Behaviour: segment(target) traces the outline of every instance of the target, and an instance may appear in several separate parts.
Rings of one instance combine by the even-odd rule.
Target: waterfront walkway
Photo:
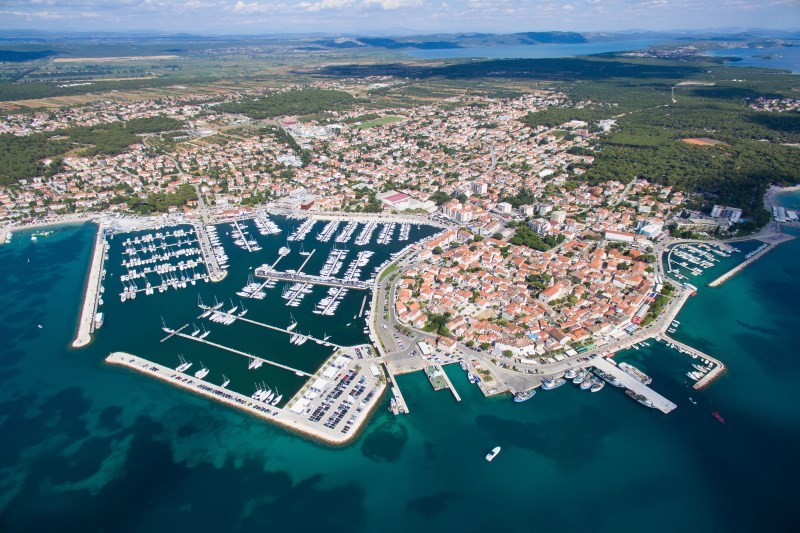
[[[633,391],[638,394],[642,395],[653,402],[653,407],[666,414],[678,407],[672,402],[628,374],[609,361],[602,357],[596,357],[591,361],[591,365],[608,374],[612,375],[617,378],[624,387]]]
[[[106,244],[104,236],[104,229],[102,225],[98,225],[98,229],[87,284],[85,291],[83,305],[77,335],[72,344],[73,348],[80,348],[87,345],[91,342],[91,336],[95,329],[95,319],[103,275],[102,276]]]

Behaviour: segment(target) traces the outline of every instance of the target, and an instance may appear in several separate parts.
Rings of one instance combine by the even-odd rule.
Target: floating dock
[[[675,409],[678,406],[672,402],[620,369],[615,365],[602,357],[597,357],[591,360],[591,365],[605,373],[613,376],[618,379],[624,388],[631,390],[638,394],[642,395],[653,403],[653,407],[666,414]]]
[[[298,332],[263,323],[233,314],[228,313],[222,310],[216,310],[214,312],[248,323],[261,327],[288,334],[289,335],[297,335],[299,336],[315,342],[315,343],[340,349],[345,347],[331,342],[323,339],[319,339],[307,334],[303,334]],[[201,316],[197,318],[202,318],[202,314]]]
[[[288,281],[335,287],[347,288],[359,290],[368,290],[372,288],[372,284],[364,281],[356,280],[346,280],[307,274],[281,272],[260,267],[255,270],[255,277],[276,279],[282,281]]]
[[[312,377],[314,376],[307,372],[279,363],[232,348],[210,341],[182,333],[178,329],[169,336],[176,336],[191,340],[211,346],[251,359],[256,359],[273,366],[290,371],[299,376]]]

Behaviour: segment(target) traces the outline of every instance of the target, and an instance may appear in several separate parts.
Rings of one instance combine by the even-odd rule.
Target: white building
[[[711,217],[716,218],[724,218],[728,220],[732,223],[736,223],[740,220],[742,213],[742,209],[738,208],[729,207],[725,206],[715,205],[711,212]]]

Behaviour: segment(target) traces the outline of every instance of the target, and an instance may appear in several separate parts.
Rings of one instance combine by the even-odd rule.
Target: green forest
[[[234,113],[240,113],[254,119],[263,119],[286,115],[304,115],[318,113],[324,111],[344,109],[350,106],[355,100],[350,94],[341,91],[318,89],[304,89],[273,94],[263,97],[243,99],[239,101],[220,104],[217,109],[223,112]]]
[[[716,81],[714,86],[675,89],[676,103],[671,100],[671,87],[681,79],[604,80],[576,82],[566,89],[574,101],[590,100],[594,103],[581,109],[549,109],[527,115],[523,121],[532,126],[541,124],[552,127],[573,119],[595,122],[604,118],[616,118],[617,125],[610,134],[603,135],[594,147],[595,163],[583,166],[586,172],[581,178],[592,184],[614,179],[626,182],[639,177],[702,195],[708,204],[718,203],[740,207],[756,225],[762,225],[770,219],[762,204],[763,194],[771,183],[788,185],[800,183],[800,148],[789,144],[800,143],[800,113],[790,112],[781,114],[751,110],[747,105],[748,100],[759,96],[772,97],[792,96],[796,92],[797,77],[757,69],[739,70],[718,67],[708,72]],[[725,143],[714,146],[696,146],[680,141],[690,137],[706,137]],[[747,72],[747,84],[723,79],[735,76]]]
[[[94,155],[99,154],[112,155],[124,152],[130,145],[140,142],[138,134],[177,130],[184,126],[183,121],[161,116],[87,127],[77,127],[21,137],[10,134],[0,134],[0,185],[11,185],[22,179],[29,179],[36,176],[49,176],[62,170],[61,156],[70,150],[79,149],[79,155]],[[49,167],[42,162],[46,159],[53,159]]]
[[[197,199],[196,193],[193,187],[188,184],[181,184],[174,193],[158,192],[149,194],[145,199],[135,195],[123,196],[118,196],[112,199],[112,203],[116,204],[123,203],[127,203],[129,210],[135,213],[145,215],[154,213],[165,212],[172,206],[181,207],[185,205],[191,200]]]

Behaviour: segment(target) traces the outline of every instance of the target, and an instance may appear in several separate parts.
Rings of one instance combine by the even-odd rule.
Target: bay
[[[399,382],[409,402],[411,415],[394,418],[385,401],[362,435],[348,447],[331,448],[300,438],[247,415],[102,361],[111,349],[149,350],[156,357],[152,338],[137,340],[123,328],[158,336],[161,314],[179,323],[192,312],[194,291],[170,293],[169,306],[156,303],[159,296],[107,306],[108,321],[93,344],[83,350],[70,350],[95,231],[94,225],[60,227],[55,233],[33,244],[25,231],[16,233],[12,245],[0,247],[0,332],[5,340],[0,357],[0,531],[5,531],[221,531],[296,531],[519,530],[673,531],[680,529],[714,531],[793,531],[800,520],[794,500],[794,480],[800,472],[793,455],[800,446],[798,360],[794,333],[800,320],[800,239],[782,245],[718,288],[701,287],[677,317],[682,322],[674,336],[726,362],[729,372],[703,392],[692,391],[684,375],[692,361],[659,343],[616,356],[636,362],[654,378],[654,388],[679,405],[669,416],[642,407],[611,386],[593,395],[569,385],[515,405],[508,397],[485,399],[456,366],[446,369],[464,400],[458,404],[447,391],[435,393],[422,373],[401,376]],[[492,464],[482,457],[495,444],[504,448]],[[163,349],[167,359],[186,347],[175,345]],[[289,317],[281,304],[275,322]],[[231,286],[239,285],[243,272],[230,278]],[[726,419],[724,425],[711,416],[716,410]],[[209,297],[223,289],[202,287]]]
[[[644,49],[664,41],[652,40],[624,40],[622,41],[613,41],[569,44],[547,44],[525,45],[493,46],[455,48],[424,50],[411,50],[404,52],[411,57],[427,59],[469,58],[514,59],[526,58],[530,59],[572,57]]]

